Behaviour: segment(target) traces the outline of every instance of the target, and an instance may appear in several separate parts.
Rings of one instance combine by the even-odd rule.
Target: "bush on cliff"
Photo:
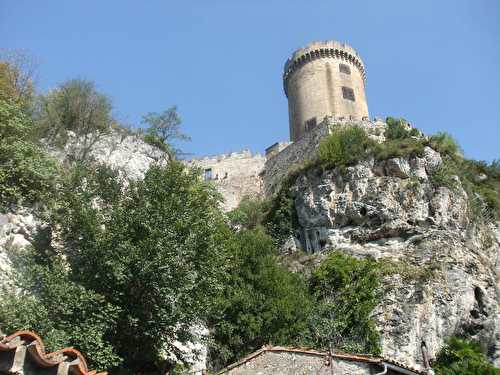
[[[59,172],[56,161],[49,157],[40,146],[34,143],[31,139],[33,128],[33,123],[31,119],[19,105],[10,100],[0,99],[0,209],[4,209],[13,204],[30,204],[42,200],[42,197],[46,197],[54,190],[56,178]]]
[[[327,137],[321,141],[317,152],[317,156],[321,164],[327,167],[344,167],[353,164],[367,156],[370,149],[374,147],[374,141],[370,139],[364,130],[357,126],[350,126],[346,127],[340,127],[336,129]]]
[[[305,281],[298,275],[292,273],[278,263],[273,239],[266,234],[261,227],[251,230],[245,230],[236,234],[230,251],[231,263],[229,275],[223,295],[218,301],[218,310],[221,314],[212,319],[211,324],[213,328],[215,345],[211,351],[212,362],[217,367],[222,367],[269,343],[280,345],[291,345],[296,344],[305,328],[306,320],[312,306],[312,300],[308,293]]]
[[[412,128],[405,119],[399,118],[387,117],[386,121],[387,127],[386,125],[385,136],[387,140],[404,139],[414,136],[419,136],[420,132],[416,128]]]
[[[265,218],[265,215],[268,209],[269,202],[266,200],[259,197],[244,196],[237,207],[229,212],[228,215],[229,220],[232,226],[243,229],[253,229],[262,224]]]
[[[181,151],[173,146],[173,141],[177,140],[184,141],[189,141],[190,137],[179,129],[182,122],[180,116],[178,115],[176,106],[173,106],[160,113],[151,112],[143,117],[143,124],[148,125],[144,138],[145,142],[150,144],[169,154],[170,157],[172,158],[179,154]]]
[[[500,369],[496,368],[490,363],[478,344],[474,342],[453,337],[448,342],[441,350],[438,354],[436,360],[431,364],[437,375],[500,375]]]
[[[309,326],[306,336],[306,344],[318,348],[328,348],[331,343],[334,348],[350,352],[380,354],[380,339],[371,316],[373,310],[380,301],[380,271],[376,262],[370,259],[357,259],[339,252],[332,252],[313,273],[310,282],[310,291],[317,301],[315,308],[308,321]]]
[[[429,146],[435,150],[441,153],[442,156],[448,156],[455,160],[463,158],[463,152],[460,147],[456,141],[449,133],[443,132],[439,132],[429,137]]]

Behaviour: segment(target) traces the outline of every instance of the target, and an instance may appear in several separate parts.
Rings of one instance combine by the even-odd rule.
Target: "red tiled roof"
[[[106,372],[98,373],[95,371],[89,371],[84,356],[77,350],[70,347],[61,349],[51,353],[46,353],[44,344],[41,338],[36,334],[30,331],[18,331],[0,340],[0,352],[12,351],[18,353],[20,348],[25,347],[34,362],[40,367],[45,368],[56,367],[62,364],[67,364],[68,373],[70,367],[73,375],[106,375]],[[21,369],[13,368],[9,372],[16,372]],[[23,364],[12,363],[14,367],[23,365]]]
[[[250,361],[266,352],[283,352],[296,353],[324,357],[328,356],[328,352],[313,350],[314,349],[297,348],[274,346],[263,346],[262,348],[250,354],[239,361],[232,364],[221,370],[216,374],[222,374],[236,367],[238,367]],[[394,365],[400,368],[420,375],[424,375],[426,373],[391,359],[386,358],[360,354],[352,354],[337,352],[333,353],[333,357],[342,360],[360,362],[371,363],[381,365],[385,363]]]

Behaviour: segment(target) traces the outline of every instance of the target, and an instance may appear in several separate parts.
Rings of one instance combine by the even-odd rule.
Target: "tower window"
[[[342,89],[343,98],[348,100],[355,101],[355,98],[353,89],[348,87],[343,86]]]
[[[207,181],[212,179],[212,169],[210,168],[206,169],[205,168],[203,175],[204,180]]]
[[[306,121],[305,125],[306,131],[309,131],[313,129],[317,124],[316,117],[314,117]]]
[[[350,75],[351,73],[350,67],[348,65],[344,64],[339,64],[339,71],[342,73]]]

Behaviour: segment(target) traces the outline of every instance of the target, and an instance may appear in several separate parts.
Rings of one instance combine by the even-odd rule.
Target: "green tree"
[[[174,148],[172,143],[174,140],[189,141],[191,138],[180,130],[180,126],[182,122],[180,116],[178,115],[176,106],[173,106],[168,109],[160,113],[152,112],[144,116],[142,122],[148,126],[146,132],[145,141],[155,146],[168,153],[173,157],[181,151]]]
[[[262,223],[264,219],[267,208],[268,202],[259,197],[255,197],[245,196],[241,200],[237,208],[233,209],[228,213],[228,217],[232,225],[246,229],[254,229]]]
[[[211,352],[212,361],[217,368],[238,359],[265,344],[289,345],[297,343],[305,327],[306,318],[311,308],[311,299],[308,294],[306,285],[299,275],[292,273],[277,263],[275,243],[260,227],[252,230],[242,231],[235,235],[231,254],[232,259],[230,272],[223,295],[218,301],[219,310],[222,314],[211,321],[215,344]]]
[[[33,80],[34,71],[35,71],[33,60],[25,54],[18,52],[4,52],[0,54],[0,99],[7,100],[20,107],[23,111],[29,113],[32,109],[35,91]]]
[[[380,350],[379,335],[371,318],[371,313],[380,300],[380,275],[376,262],[369,259],[358,259],[335,251],[313,272],[310,282],[311,293],[316,297],[317,302],[314,313],[309,318],[309,331],[306,342],[315,347],[326,348],[330,346],[337,349],[354,352],[378,354]]]
[[[0,308],[0,325],[3,331],[10,332],[26,329],[35,331],[42,336],[49,352],[70,346],[75,347],[86,355],[92,365],[101,370],[116,366],[121,362],[121,358],[117,355],[109,339],[115,332],[115,321],[118,315],[119,309],[107,302],[104,297],[70,280],[69,270],[62,260],[53,253],[41,259],[35,249],[26,249],[17,260],[16,286],[17,293],[4,291]]]
[[[25,113],[20,105],[8,99],[0,99],[0,208],[4,209],[13,204],[28,204],[38,201],[53,191],[58,173],[58,167],[55,160],[49,157],[39,145],[34,144],[31,140],[31,135],[33,128],[33,123],[30,117]]]
[[[172,162],[166,167],[152,166],[141,181],[120,182],[117,173],[105,167],[77,167],[62,187],[60,203],[55,220],[71,270],[71,280],[105,297],[107,302],[120,308],[116,330],[110,340],[119,356],[124,359],[124,366],[132,372],[159,365],[166,352],[179,354],[174,341],[183,343],[198,339],[190,332],[193,325],[203,323],[211,313],[214,301],[221,289],[222,278],[226,265],[225,251],[229,230],[218,207],[220,199],[213,188],[200,180],[197,171],[186,170],[179,162]]]
[[[97,141],[110,130],[113,123],[111,115],[111,102],[107,97],[96,90],[94,83],[90,81],[74,79],[64,83],[57,88],[39,97],[36,114],[36,119],[39,135],[52,145],[63,146],[67,143],[70,130],[74,134],[81,146],[74,150],[73,159],[78,160],[85,160]]]
[[[500,375],[500,369],[496,368],[490,363],[478,344],[474,342],[454,337],[449,340],[449,341],[441,350],[438,354],[436,360],[431,364],[437,375]]]

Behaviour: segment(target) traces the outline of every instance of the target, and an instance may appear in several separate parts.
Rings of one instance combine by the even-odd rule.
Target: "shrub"
[[[474,342],[454,337],[448,341],[448,342],[440,351],[432,365],[437,375],[500,375],[500,369],[496,368],[490,363],[478,344]]]
[[[380,353],[379,335],[371,318],[371,313],[380,300],[380,271],[376,262],[369,259],[359,259],[336,252],[332,252],[326,260],[313,272],[310,282],[310,290],[317,300],[314,311],[309,320],[309,330],[306,341],[310,345],[320,348],[327,348],[331,343],[336,348],[347,351],[376,354]]]
[[[291,187],[295,180],[296,176],[289,176],[283,183],[279,191],[270,203],[270,207],[265,216],[263,222],[267,231],[274,239],[277,246],[280,246],[286,242],[290,236],[295,235],[297,231],[300,227],[294,200],[291,194]]]
[[[33,124],[30,118],[24,114],[20,106],[9,101],[0,99],[0,208],[5,208],[13,204],[31,204],[47,196],[53,191],[59,171],[56,161],[49,157],[40,146],[33,143],[30,139]]]
[[[232,261],[229,275],[223,295],[218,302],[218,310],[222,314],[211,322],[214,334],[214,345],[211,350],[211,357],[215,367],[221,367],[269,343],[280,345],[292,345],[297,343],[305,328],[306,320],[313,302],[308,294],[306,284],[299,275],[292,273],[277,263],[276,248],[272,239],[260,228],[252,230],[244,230],[235,235],[231,255]]]
[[[447,187],[453,190],[457,188],[460,185],[456,179],[458,171],[457,167],[455,162],[448,157],[444,157],[440,165],[433,169],[429,177],[430,181],[435,188],[442,186]]]
[[[170,146],[157,136],[153,134],[145,134],[144,137],[144,141],[149,144],[169,154],[170,155],[172,155],[173,151]]]
[[[418,131],[415,129],[411,129],[407,121],[402,118],[397,119],[392,117],[387,117],[386,122],[387,126],[385,132],[385,136],[387,140],[403,139],[407,138],[413,135],[418,135]]]
[[[339,167],[350,165],[366,157],[370,149],[374,147],[375,141],[371,140],[363,129],[357,126],[348,126],[335,129],[331,134],[320,142],[317,153],[317,157],[323,165],[330,167],[332,166]]]
[[[47,347],[47,352],[57,350],[64,347],[73,346],[85,353],[91,365],[99,370],[105,370],[118,365],[121,361],[109,339],[115,332],[115,321],[119,313],[119,309],[106,301],[104,297],[70,280],[67,266],[61,260],[54,257],[41,261],[37,259],[37,254],[32,248],[25,251],[17,267],[16,287],[20,293],[7,293],[2,296],[2,304],[0,304],[0,317],[1,327],[4,332],[12,332],[26,329],[35,331],[42,336]]]
[[[228,215],[231,225],[247,229],[254,229],[263,222],[268,207],[268,202],[258,197],[244,196],[240,202],[237,208],[230,211]]]
[[[408,157],[416,156],[421,157],[423,155],[425,144],[422,140],[418,140],[410,138],[404,139],[397,139],[387,140],[381,144],[377,144],[374,148],[374,155],[377,160],[384,160],[389,158]]]
[[[429,140],[429,145],[435,150],[439,152],[443,155],[447,155],[454,159],[461,158],[463,154],[461,149],[453,137],[449,134],[445,132],[439,132],[436,134],[431,136]]]
[[[113,122],[111,115],[112,106],[109,98],[97,91],[93,82],[84,80],[69,80],[53,90],[39,97],[35,118],[37,126],[38,137],[43,138],[52,145],[62,147],[67,143],[69,130],[75,134],[80,146],[73,156],[77,160],[85,160],[96,142],[111,129]]]

